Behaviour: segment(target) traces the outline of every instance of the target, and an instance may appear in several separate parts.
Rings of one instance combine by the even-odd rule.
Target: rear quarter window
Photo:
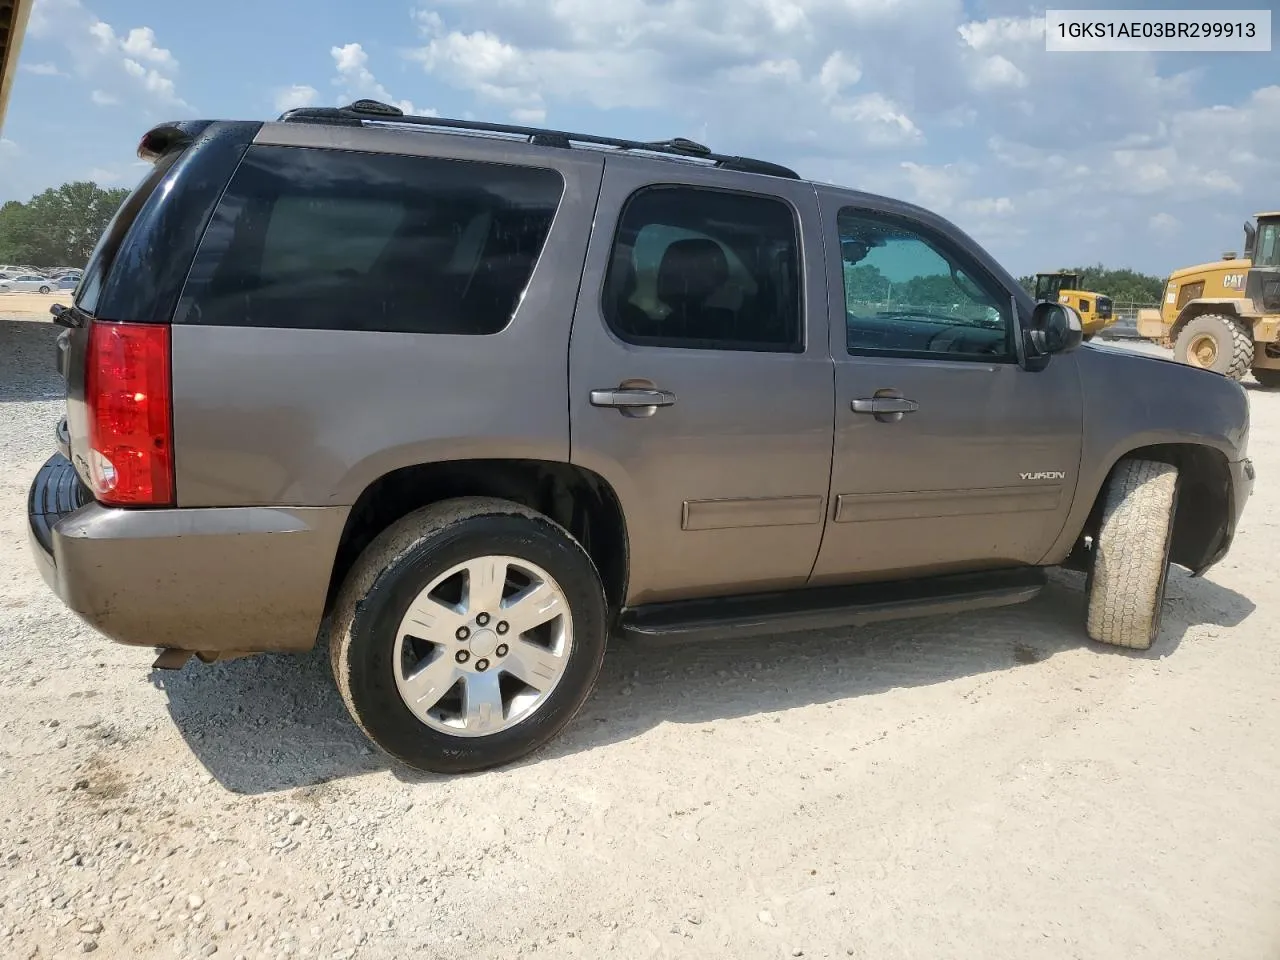
[[[103,288],[121,243],[143,207],[180,156],[180,151],[174,150],[156,161],[146,172],[106,226],[91,253],[74,301],[76,307],[90,316],[95,315]]]
[[[534,270],[562,195],[564,181],[555,170],[470,161],[324,149],[256,145],[248,149],[203,238],[175,316],[175,322],[211,325],[466,334],[495,334],[507,325]]]

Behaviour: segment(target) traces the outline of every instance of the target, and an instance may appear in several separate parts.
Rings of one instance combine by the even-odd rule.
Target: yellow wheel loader
[[[1036,300],[1062,303],[1072,306],[1081,317],[1085,340],[1090,340],[1101,331],[1115,322],[1112,299],[1104,295],[1079,289],[1079,274],[1066,271],[1037,274],[1034,295]]]
[[[1171,346],[1179,362],[1215,371],[1238,381],[1250,372],[1263,387],[1280,387],[1280,275],[1280,212],[1258,213],[1255,224],[1245,223],[1245,256],[1239,259],[1234,252],[1225,254],[1221,260],[1176,270],[1170,275],[1160,309],[1138,311],[1138,335]]]

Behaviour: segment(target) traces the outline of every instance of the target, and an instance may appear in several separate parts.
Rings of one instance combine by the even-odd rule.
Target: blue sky
[[[806,175],[921,202],[960,224],[1017,273],[1097,261],[1161,274],[1242,246],[1240,223],[1259,210],[1280,207],[1280,54],[1052,54],[1044,52],[1043,6],[1008,0],[400,0],[373,2],[225,0],[215,4],[143,2],[139,0],[36,0],[0,145],[0,200],[21,199],[71,178],[131,186],[143,172],[133,152],[140,135],[157,120],[191,116],[267,118],[296,103],[337,104],[363,95],[393,100],[416,112],[527,122],[641,138],[689,136],[723,152],[753,155],[790,164]],[[1125,9],[1215,6],[1127,0]]]

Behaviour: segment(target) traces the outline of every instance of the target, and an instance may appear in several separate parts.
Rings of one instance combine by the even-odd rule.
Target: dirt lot
[[[551,749],[510,769],[452,780],[414,775],[372,753],[343,713],[319,652],[151,673],[151,651],[113,646],[61,609],[28,561],[23,502],[30,477],[46,456],[62,399],[52,369],[54,325],[0,320],[0,930],[0,957],[354,957],[707,957],[1012,958],[1280,958],[1280,606],[1276,602],[1280,498],[1280,394],[1251,390],[1258,485],[1232,555],[1204,579],[1172,577],[1164,633],[1148,655],[1097,649],[1082,640],[1082,579],[1063,575],[1034,603],[1007,610],[760,642],[672,650],[613,650],[593,701]]]
[[[60,291],[52,294],[0,292],[0,318],[15,318],[49,320],[49,307],[56,303],[71,304],[71,291]]]

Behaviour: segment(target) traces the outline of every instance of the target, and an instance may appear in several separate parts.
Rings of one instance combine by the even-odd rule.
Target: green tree
[[[846,263],[844,267],[846,298],[847,305],[858,303],[877,303],[886,300],[890,287],[890,283],[877,267],[870,265],[851,266]]]
[[[126,189],[103,189],[93,182],[79,181],[46,190],[26,203],[11,201],[0,208],[0,262],[23,263],[46,267],[63,265],[80,266],[86,262],[103,230],[130,192]]]
[[[1097,264],[1091,267],[1073,267],[1066,271],[1080,275],[1079,289],[1094,291],[1110,297],[1118,303],[1155,303],[1160,300],[1167,278],[1144,274],[1130,269],[1111,269]],[[1034,294],[1035,276],[1024,276],[1019,278],[1019,283],[1030,293]]]

